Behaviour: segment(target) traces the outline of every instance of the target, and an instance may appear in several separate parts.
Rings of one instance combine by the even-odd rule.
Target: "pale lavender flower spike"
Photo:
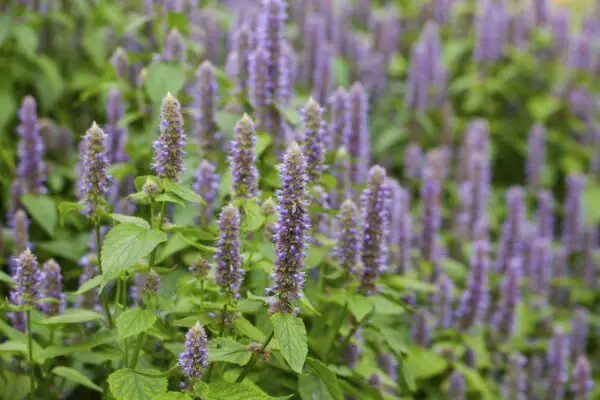
[[[523,369],[527,362],[527,359],[522,355],[518,353],[513,353],[509,355],[508,364],[508,369],[504,385],[504,398],[507,400],[526,400],[525,391],[526,383],[524,377]]]
[[[423,183],[421,187],[422,208],[421,217],[421,226],[422,232],[420,244],[422,257],[426,260],[433,261],[438,247],[439,234],[439,230],[441,226],[440,200],[441,194],[441,187],[440,183],[433,175],[431,170],[427,169],[424,174]]]
[[[583,224],[583,219],[581,202],[582,195],[586,182],[585,176],[579,174],[567,175],[567,189],[566,198],[564,206],[564,217],[562,229],[562,242],[570,253],[578,251],[582,248]]]
[[[527,185],[529,189],[533,191],[539,188],[542,182],[542,174],[545,161],[546,145],[545,146],[546,134],[546,130],[544,126],[540,124],[536,124],[529,133],[528,144],[527,171]]]
[[[367,169],[370,162],[370,140],[368,110],[368,98],[365,89],[360,83],[356,82],[351,88],[349,94],[349,98],[351,114],[351,133],[350,137],[349,150],[352,156],[352,182],[358,185],[363,184],[367,173]]]
[[[255,125],[251,118],[246,114],[235,124],[235,137],[231,144],[231,152],[229,157],[233,178],[233,190],[236,199],[248,199],[254,197],[258,194],[258,171],[255,164],[256,162],[255,148],[256,138]]]
[[[50,316],[56,315],[62,313],[65,307],[65,296],[62,292],[62,277],[60,265],[52,259],[44,263],[41,273],[39,273],[39,281],[38,286],[40,289],[40,298],[51,298],[57,300],[59,303],[44,303],[40,304],[40,307],[43,312]]]
[[[218,87],[213,64],[209,61],[205,61],[200,65],[195,74],[196,80],[196,84],[194,90],[194,107],[196,113],[194,123],[194,134],[195,138],[198,142],[201,154],[206,154],[217,149],[218,138],[218,128],[216,122],[216,116],[218,97]]]
[[[319,183],[325,163],[325,143],[327,134],[326,129],[326,123],[324,119],[324,110],[313,98],[309,98],[302,110],[302,118],[304,129],[301,135],[302,151],[306,158],[307,164],[307,173],[310,181],[314,183]]]
[[[496,259],[494,265],[494,269],[498,272],[503,273],[513,258],[519,258],[522,253],[522,243],[525,217],[524,192],[522,188],[518,187],[513,187],[507,193],[506,198],[508,209],[508,213],[503,226]]]
[[[588,327],[588,313],[586,309],[582,307],[577,307],[573,315],[571,326],[572,348],[572,358],[575,359],[579,356],[585,356],[587,347]]]
[[[107,172],[109,161],[107,157],[107,149],[108,137],[100,127],[94,122],[83,138],[80,164],[82,169],[78,190],[79,199],[85,202],[87,214],[92,216],[96,214],[99,208],[105,204],[107,195],[109,190],[109,186],[112,179]]]
[[[568,378],[568,366],[570,342],[569,338],[562,327],[558,327],[554,329],[554,334],[553,338],[549,344],[549,349],[547,354],[548,370],[548,376],[545,388],[546,394],[545,400],[563,400],[565,396],[566,386]]]
[[[489,249],[489,244],[486,238],[474,242],[474,254],[472,259],[467,282],[467,286],[462,295],[460,301],[457,311],[458,327],[461,331],[468,331],[474,326],[481,322],[488,309],[489,301],[488,275],[489,265],[488,253]]]
[[[202,159],[196,171],[195,180],[193,187],[195,192],[202,197],[206,204],[201,206],[201,210],[202,214],[201,219],[206,223],[211,223],[213,219],[213,215],[219,187],[219,183],[215,165],[209,161]]]
[[[343,272],[349,275],[356,273],[356,268],[360,259],[360,241],[358,229],[358,220],[359,216],[358,207],[351,199],[347,199],[343,203],[340,210],[337,238],[337,244],[335,250],[335,256],[338,261],[340,267]]]
[[[522,263],[521,259],[512,259],[510,263],[500,289],[500,299],[496,310],[491,319],[491,325],[498,340],[505,341],[510,340],[513,335],[516,322],[517,312],[517,307],[520,300],[520,279],[522,276]]]
[[[454,286],[451,279],[444,273],[442,273],[437,280],[437,286],[438,290],[435,295],[434,300],[434,314],[437,319],[436,329],[449,329],[452,324],[453,311],[454,293]]]
[[[449,381],[447,400],[465,400],[466,396],[466,381],[464,376],[458,371],[454,371],[450,376]]]
[[[241,285],[244,272],[241,267],[240,240],[240,218],[238,209],[231,203],[222,208],[219,220],[219,225],[221,234],[217,244],[218,249],[215,256],[216,270],[215,279],[222,291],[237,300],[240,296],[239,291]]]
[[[179,365],[184,375],[187,379],[192,381],[200,379],[208,366],[208,342],[205,331],[202,325],[198,322],[186,333],[185,350],[180,354],[179,361]]]
[[[181,106],[179,102],[175,97],[168,93],[162,102],[161,110],[160,137],[152,144],[155,151],[155,160],[154,167],[159,178],[164,179],[169,179],[178,183],[180,173],[183,171],[183,162],[184,148],[186,141],[186,136],[183,130],[183,118],[181,112]]]
[[[594,386],[594,382],[592,376],[590,364],[585,355],[580,355],[577,359],[573,368],[572,377],[572,391],[574,394],[573,400],[590,400],[592,389]]]

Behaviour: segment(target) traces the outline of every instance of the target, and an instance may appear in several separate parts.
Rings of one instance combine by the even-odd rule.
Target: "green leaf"
[[[178,183],[174,183],[166,179],[163,183],[163,187],[166,192],[172,193],[189,202],[193,203],[206,204],[202,197],[195,193],[191,186],[186,185]]]
[[[600,222],[600,187],[596,186],[590,186],[586,188],[585,187],[582,198],[584,218],[588,224],[596,224]]]
[[[64,83],[59,69],[54,59],[47,55],[38,55],[34,60],[36,61],[37,65],[40,70],[40,74],[36,78],[35,83],[38,91],[40,103],[40,108],[43,110],[47,110],[51,108],[62,93],[64,89]]]
[[[298,389],[300,396],[301,400],[312,400],[316,399],[323,400],[334,400],[331,394],[327,385],[320,376],[312,374],[308,375],[301,375],[298,384]]]
[[[38,361],[43,362],[44,360],[51,359],[70,354],[90,349],[110,342],[114,340],[114,331],[105,329],[95,333],[88,342],[66,346],[54,346],[46,348],[39,354]]]
[[[48,325],[55,325],[68,324],[90,322],[103,319],[103,315],[99,313],[90,310],[82,309],[68,309],[62,314],[46,318],[46,319],[40,322],[41,324]]]
[[[404,367],[409,369],[413,372],[416,379],[427,379],[441,374],[448,366],[448,361],[442,356],[431,350],[416,347],[411,349],[411,355],[407,357]]]
[[[153,63],[148,68],[144,84],[147,92],[154,104],[159,104],[163,98],[170,92],[174,97],[182,88],[185,81],[185,72],[182,66],[162,63]]]
[[[266,339],[265,335],[257,328],[253,325],[246,319],[242,317],[235,318],[235,327],[237,332],[246,336],[254,341],[263,343]]]
[[[301,120],[300,114],[297,110],[293,108],[288,107],[286,108],[280,108],[280,111],[286,121],[288,121],[291,125],[295,126],[300,124]]]
[[[118,337],[121,340],[138,334],[146,331],[151,328],[158,318],[151,310],[137,308],[133,308],[125,311],[118,316],[116,322]]]
[[[349,310],[353,313],[356,318],[359,323],[368,315],[372,312],[374,307],[372,300],[369,296],[365,296],[358,293],[352,293],[348,298],[348,306]]]
[[[35,195],[27,194],[22,197],[22,202],[29,214],[44,230],[48,235],[53,236],[55,227],[58,219],[57,210],[55,203],[50,197],[43,195]]]
[[[87,387],[91,389],[95,390],[101,393],[103,392],[102,388],[97,385],[91,380],[86,376],[79,371],[75,369],[67,367],[61,366],[56,366],[52,371],[55,375],[60,376],[66,379]]]
[[[198,397],[204,399],[207,394],[208,394],[210,390],[209,385],[199,380],[194,384],[194,394]]]
[[[241,366],[245,365],[250,360],[252,353],[248,350],[247,346],[239,343],[234,340],[227,338],[218,338],[210,341],[208,347],[209,357],[209,361],[222,361],[237,364]]]
[[[116,371],[109,375],[108,380],[108,384],[111,392],[116,400],[151,400],[158,395],[166,392],[167,388],[168,382],[166,377],[150,377],[137,374],[131,369],[125,368]],[[153,370],[141,370],[141,372],[158,375],[159,371]]]
[[[217,125],[222,132],[233,132],[236,124],[240,118],[240,114],[236,112],[233,112],[220,110],[215,113],[215,121]]]
[[[110,217],[114,220],[123,223],[128,223],[133,224],[146,229],[147,231],[151,228],[149,223],[145,220],[142,218],[120,214],[112,213],[114,214],[110,214]]]
[[[13,36],[17,43],[19,48],[27,58],[34,57],[38,46],[38,35],[36,31],[28,25],[24,24],[19,24],[14,27],[13,32]]]
[[[221,381],[209,384],[209,392],[206,396],[206,400],[267,400],[271,397],[268,395],[255,385],[247,380],[240,383],[232,383]]]
[[[89,279],[82,284],[77,290],[77,291],[70,293],[73,295],[79,295],[87,292],[99,286],[100,286],[104,279],[102,275],[98,275],[90,279]]]
[[[531,115],[536,121],[543,122],[547,120],[560,109],[561,103],[559,99],[551,94],[546,94],[541,96],[533,98],[528,102],[528,110]]]
[[[5,368],[0,374],[0,398],[8,400],[23,400],[30,392],[30,379],[28,374],[23,373],[19,374]]]
[[[137,263],[146,256],[159,244],[167,240],[167,236],[164,232],[157,230],[148,230],[136,225],[129,223],[124,223],[116,226],[109,231],[104,241],[101,254],[103,273],[106,281],[114,278],[129,267]]]
[[[0,16],[0,47],[1,47],[4,41],[5,41],[9,34],[12,23],[12,15],[8,14],[9,13],[5,13],[1,15]]]
[[[0,344],[0,354],[17,354],[28,355],[28,348],[27,344],[22,342],[16,341],[8,341]]]
[[[418,292],[430,293],[437,291],[436,287],[434,285],[414,279],[402,276],[389,276],[384,278],[385,283],[389,286],[396,289],[403,290],[412,290]]]
[[[155,201],[160,202],[166,202],[178,204],[185,207],[185,204],[183,200],[178,196],[172,193],[162,193],[155,197]]]
[[[303,320],[294,316],[277,313],[271,316],[271,320],[273,324],[275,336],[279,345],[281,353],[291,368],[298,373],[302,373],[303,366],[308,352],[307,335]]]
[[[321,379],[325,384],[329,397],[334,400],[343,400],[343,393],[338,383],[337,376],[324,364],[320,361],[316,359],[309,357],[307,360],[308,365],[312,368],[314,374],[321,378]]]
[[[271,135],[261,131],[257,131],[259,132],[256,132],[256,141],[255,150],[256,156],[257,158],[261,156],[271,143],[272,139]]]
[[[58,205],[58,209],[60,217],[60,222],[62,226],[64,223],[64,219],[69,213],[82,210],[86,207],[78,203],[74,202],[67,202],[63,201]]]
[[[151,400],[192,400],[192,397],[184,393],[176,392],[167,392],[158,395]]]
[[[242,230],[249,232],[255,231],[261,227],[264,222],[264,217],[261,212],[260,205],[258,204],[256,199],[250,199],[243,202],[242,205],[243,213]]]
[[[342,86],[344,87],[349,86],[350,80],[350,69],[348,64],[344,58],[338,56],[333,58],[333,69],[335,86]]]
[[[83,49],[97,69],[103,68],[106,58],[106,28],[100,27],[101,28],[89,29],[83,34],[82,43]]]

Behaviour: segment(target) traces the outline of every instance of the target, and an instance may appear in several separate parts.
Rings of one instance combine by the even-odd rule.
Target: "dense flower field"
[[[449,399],[570,400],[600,399],[594,376],[600,376],[600,312],[598,279],[600,206],[600,125],[597,121],[600,65],[600,2],[580,15],[548,0],[378,0],[169,0],[20,0],[0,3],[0,222],[0,399],[233,400]]]

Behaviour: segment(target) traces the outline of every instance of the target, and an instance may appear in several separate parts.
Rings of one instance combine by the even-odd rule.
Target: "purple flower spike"
[[[386,239],[389,227],[389,210],[390,194],[385,169],[379,166],[375,166],[370,169],[368,176],[367,188],[363,192],[361,196],[361,208],[363,224],[362,243],[361,247],[363,268],[361,272],[359,291],[367,295],[372,295],[378,292],[378,280],[381,274],[386,268],[388,253]]]
[[[572,350],[573,360],[579,356],[585,356],[586,352],[587,345],[588,327],[588,314],[585,308],[581,307],[576,308],[576,309],[572,319]]]
[[[471,183],[471,186],[473,190],[472,199],[471,226],[472,234],[472,239],[475,240],[475,226],[479,220],[485,218],[487,209],[487,205],[490,189],[490,172],[489,159],[484,152],[476,152],[470,156],[468,175],[468,179]]]
[[[421,176],[423,160],[423,155],[421,147],[419,143],[415,142],[411,142],[407,147],[404,156],[404,178],[411,180],[419,180]]]
[[[526,399],[539,399],[539,394],[541,385],[539,384],[542,380],[542,373],[544,365],[544,361],[542,357],[538,355],[531,355],[527,361],[526,366],[527,366],[526,377],[526,385],[525,391],[526,395]]]
[[[45,181],[46,183],[46,168],[43,160],[44,146],[39,130],[36,100],[31,96],[26,96],[23,100],[19,113],[19,117],[20,123],[17,129],[20,139],[18,147],[18,152],[17,179],[19,183],[20,194],[40,194],[46,192]]]
[[[391,380],[395,382],[398,377],[398,363],[392,354],[387,352],[378,352],[377,359],[380,369],[386,373]]]
[[[313,94],[319,103],[323,104],[327,100],[327,96],[331,91],[333,83],[333,67],[332,62],[334,54],[332,46],[326,42],[322,42],[319,47],[319,56],[316,61],[315,68],[313,72],[313,83],[314,81]]]
[[[577,359],[573,368],[572,377],[573,384],[572,385],[572,390],[574,394],[573,400],[591,400],[591,392],[594,385],[592,377],[590,364],[585,355],[580,355]]]
[[[400,262],[399,272],[406,272],[410,270],[412,265],[412,255],[411,255],[413,243],[413,229],[412,216],[407,212],[402,219],[400,230],[399,245],[399,258]]]
[[[107,119],[107,123],[105,127],[105,131],[109,139],[107,143],[107,154],[109,163],[118,163],[127,161],[127,157],[124,151],[127,140],[127,133],[126,128],[118,126],[119,122],[123,117],[125,112],[125,107],[121,91],[117,88],[110,91],[106,109]]]
[[[259,18],[258,35],[258,41],[259,45],[264,47],[268,55],[267,68],[267,72],[268,80],[271,84],[269,88],[269,95],[281,99],[286,99],[289,94],[284,92],[287,87],[288,71],[285,70],[285,64],[283,48],[284,40],[285,22],[287,18],[286,3],[281,0],[265,0],[263,3],[263,9]]]
[[[459,186],[460,207],[458,212],[455,217],[454,227],[457,238],[462,241],[468,241],[470,237],[471,211],[472,211],[472,198],[473,192],[471,182],[467,181],[463,181]]]
[[[472,259],[468,276],[467,286],[461,297],[459,306],[457,310],[458,323],[458,327],[462,332],[467,331],[480,322],[487,312],[489,303],[488,275],[489,263],[488,255],[489,247],[488,241],[486,239],[474,241],[474,255]]]
[[[190,273],[191,272],[195,279],[199,280],[203,280],[207,279],[211,269],[209,262],[202,258],[198,258],[189,268]]]
[[[221,234],[217,244],[218,251],[215,256],[216,268],[215,280],[220,287],[222,292],[237,300],[240,296],[239,291],[241,285],[244,272],[241,268],[240,241],[240,218],[238,209],[231,202],[222,209],[219,220],[219,225]]]
[[[269,72],[269,55],[265,47],[260,46],[251,54],[249,68],[249,99],[257,119],[258,130],[267,132],[271,132],[273,122],[270,119],[269,108],[272,102],[272,89],[273,83],[270,79]]]
[[[511,339],[513,335],[516,321],[516,317],[517,307],[520,300],[520,283],[522,264],[521,259],[513,259],[510,263],[500,289],[500,299],[496,310],[492,317],[491,324],[497,339],[501,341],[506,341]]]
[[[550,299],[554,305],[566,307],[568,304],[570,295],[568,286],[565,284],[564,280],[568,279],[570,275],[569,272],[569,254],[564,246],[560,246],[556,248],[554,255],[554,266],[552,274],[552,278],[561,280],[564,282],[552,286]]]
[[[437,318],[436,329],[449,329],[452,324],[454,293],[454,286],[451,279],[445,274],[441,274],[437,281],[438,290],[434,298],[434,313]]]
[[[414,316],[414,320],[412,326],[412,332],[411,332],[413,340],[417,346],[421,347],[426,348],[430,345],[431,339],[431,327],[429,321],[429,314],[426,310],[422,310],[415,313]]]
[[[351,131],[351,121],[350,104],[348,92],[343,87],[339,87],[329,99],[330,109],[330,121],[329,125],[331,136],[331,140],[333,148],[348,147],[350,143]]]
[[[565,388],[568,377],[569,339],[563,328],[557,327],[554,331],[554,336],[550,343],[547,356],[548,368],[548,379],[546,383],[546,399],[551,400],[563,400],[565,396]]]
[[[463,360],[464,364],[471,368],[476,368],[477,363],[476,354],[472,347],[467,347],[465,351],[463,356]]]
[[[112,65],[118,78],[126,78],[128,74],[129,62],[127,54],[120,46],[115,51],[110,59]]]
[[[276,237],[277,229],[278,208],[276,204],[272,198],[268,198],[261,207],[261,212],[266,218],[265,226],[264,231],[264,237],[270,242],[274,242]]]
[[[496,61],[504,57],[510,21],[507,11],[502,3],[488,2],[481,3],[481,11],[477,18],[477,41],[474,52],[474,58],[479,62],[485,62]]]
[[[111,178],[107,173],[109,162],[107,156],[107,147],[108,137],[100,127],[94,122],[83,138],[80,162],[81,168],[81,178],[79,182],[79,198],[86,203],[86,211],[88,215],[92,216],[96,215],[98,209],[106,203],[105,199],[109,189],[109,185]]]
[[[56,315],[62,313],[65,307],[65,296],[62,292],[62,278],[60,265],[51,259],[44,264],[41,272],[39,275],[39,281],[38,285],[40,289],[40,298],[52,298],[58,300],[58,303],[41,303],[40,307],[43,312],[50,316]]]
[[[198,141],[201,154],[217,149],[218,134],[218,130],[215,119],[218,99],[217,95],[218,87],[213,64],[209,61],[205,61],[200,65],[195,74],[196,80],[196,86],[194,90],[194,106],[196,113],[194,124],[194,136]]]
[[[507,193],[506,198],[508,209],[508,214],[504,223],[496,260],[495,259],[494,268],[497,272],[502,273],[506,270],[510,262],[514,258],[520,258],[522,251],[523,229],[524,231],[523,221],[525,221],[525,206],[523,202],[524,194],[523,189],[519,187],[513,187]]]
[[[545,190],[539,190],[537,197],[537,208],[536,212],[537,232],[536,231],[537,236],[552,240],[554,231],[554,219],[553,214],[554,202],[552,192]]]
[[[463,375],[459,371],[455,371],[450,375],[449,380],[448,393],[447,400],[466,400],[466,381]]]
[[[198,321],[186,334],[185,350],[180,355],[179,360],[179,364],[184,376],[188,379],[193,381],[201,378],[208,364],[208,351],[207,347],[208,343],[205,330],[201,324]]]
[[[236,30],[233,36],[233,43],[232,48],[233,50],[230,54],[227,61],[227,73],[234,78],[235,82],[234,95],[239,96],[246,97],[248,90],[248,81],[250,74],[250,55],[255,47],[255,37],[250,28],[246,25],[243,25]]]
[[[360,240],[358,230],[358,206],[350,199],[346,199],[342,205],[340,211],[338,228],[337,243],[335,251],[335,255],[339,263],[341,270],[350,276],[356,273],[356,268],[360,259]]]
[[[185,57],[186,47],[184,40],[182,36],[177,29],[171,29],[166,38],[163,51],[163,57],[164,61],[170,62],[185,63],[186,55]]]
[[[421,250],[422,256],[425,260],[434,261],[438,244],[439,230],[441,226],[440,200],[441,192],[441,187],[440,183],[433,175],[429,169],[425,173],[421,190],[422,207],[421,218],[422,231],[421,244]]]
[[[13,219],[13,239],[14,241],[13,254],[16,257],[22,253],[28,248],[32,248],[29,239],[29,231],[28,231],[30,222],[27,215],[24,211],[19,209],[16,212]]]
[[[598,247],[598,226],[593,225],[585,228],[583,235],[583,264],[578,272],[580,277],[585,283],[590,290],[595,290],[596,286],[597,268],[596,254]]]
[[[302,133],[302,150],[307,162],[307,173],[310,181],[314,183],[319,183],[324,168],[325,158],[326,123],[323,117],[324,109],[310,97],[308,101],[302,110],[302,120],[304,125],[304,129]]]
[[[275,270],[272,276],[274,282],[269,291],[275,293],[276,297],[270,306],[270,313],[276,313],[295,314],[297,311],[293,302],[301,297],[301,290],[304,279],[304,259],[306,255],[306,236],[310,230],[310,223],[306,201],[306,186],[308,182],[306,171],[307,166],[305,157],[297,143],[293,142],[289,147],[285,155],[281,171],[282,189],[278,194],[279,206],[279,218],[277,226],[278,230],[276,237],[276,255]]]
[[[216,173],[216,167],[210,162],[206,160],[201,160],[196,173],[196,179],[193,187],[195,192],[203,198],[206,203],[206,205],[201,206],[202,216],[206,223],[212,222],[214,209],[217,198],[217,194],[219,187],[219,182]]]
[[[551,244],[547,239],[541,238],[537,238],[533,242],[530,252],[528,270],[526,274],[529,279],[529,291],[539,297],[539,304],[546,304],[547,301],[548,291],[550,267],[552,264]]]
[[[27,249],[14,259],[15,267],[13,274],[13,278],[15,282],[14,298],[11,294],[11,300],[15,300],[17,305],[35,306],[39,298],[39,292],[38,287],[39,279],[38,264],[37,259],[30,249]]]
[[[525,357],[518,353],[513,353],[509,355],[508,365],[508,369],[505,383],[504,384],[504,398],[508,400],[526,400],[525,393],[524,394],[526,384],[524,377],[523,368],[526,364],[527,361]]]
[[[320,57],[320,52],[325,42],[326,28],[326,21],[324,16],[316,14],[309,14],[304,23],[303,30],[303,34],[305,46],[304,52],[302,73],[303,83],[310,88],[317,88],[314,81],[315,73]]]
[[[585,176],[578,174],[574,174],[567,177],[567,191],[564,209],[564,217],[562,233],[562,239],[563,243],[567,248],[570,253],[580,250],[582,242],[582,221],[581,198],[586,182]]]
[[[352,182],[357,185],[364,184],[364,178],[367,174],[367,169],[370,162],[370,139],[368,115],[368,97],[362,85],[357,81],[351,88],[349,94],[349,98],[351,114],[351,130],[349,147],[348,148],[353,159],[352,174]]]
[[[400,268],[403,261],[401,257],[402,254],[400,248],[401,248],[402,228],[404,215],[410,211],[409,209],[410,201],[408,192],[401,187],[397,180],[393,179],[389,179],[388,184],[391,196],[390,209],[390,222],[389,237],[387,238],[390,248],[390,263],[396,271]]]
[[[546,147],[545,143],[546,137],[546,130],[544,126],[540,124],[536,124],[529,133],[528,144],[527,171],[527,185],[530,190],[537,190],[541,184],[542,174],[545,161]]]
[[[258,171],[255,165],[256,157],[254,149],[256,142],[256,135],[254,123],[248,115],[244,114],[243,118],[236,123],[235,130],[235,138],[231,145],[231,153],[229,159],[231,166],[233,178],[233,185],[234,197],[237,199],[248,199],[257,196],[258,192]]]
[[[154,142],[153,147],[155,151],[155,160],[154,167],[159,178],[164,179],[169,179],[174,182],[178,182],[180,173],[183,171],[183,162],[184,148],[186,141],[186,136],[183,130],[183,118],[181,112],[181,106],[179,102],[175,97],[168,93],[162,102],[161,113],[160,135],[157,141]]]

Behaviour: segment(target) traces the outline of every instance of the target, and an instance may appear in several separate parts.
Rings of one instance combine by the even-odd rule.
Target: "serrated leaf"
[[[206,396],[206,400],[268,400],[270,397],[258,387],[246,380],[240,383],[231,383],[223,381],[216,382],[209,385],[209,392]]]
[[[67,367],[61,366],[56,366],[52,371],[55,375],[60,376],[66,379],[87,387],[97,391],[103,393],[102,388],[97,385],[90,379],[79,371],[75,369]]]
[[[199,380],[194,384],[194,394],[199,397],[203,399],[205,398],[205,397],[210,391],[208,384]]]
[[[87,292],[92,289],[97,287],[100,286],[103,281],[104,277],[102,275],[98,275],[86,281],[79,287],[77,291],[70,293],[74,295],[79,295]]]
[[[103,315],[94,311],[83,309],[68,309],[62,314],[46,318],[46,319],[40,322],[41,324],[48,325],[55,325],[68,324],[90,322],[103,319]]]
[[[210,341],[208,347],[209,357],[209,361],[222,361],[237,364],[241,366],[245,365],[250,360],[252,353],[248,350],[247,346],[228,338],[218,338]]]
[[[185,72],[182,66],[178,65],[161,63],[153,63],[148,68],[144,83],[145,88],[149,96],[154,104],[159,104],[162,99],[170,92],[172,95],[176,96],[183,86],[185,81]]]
[[[0,398],[8,400],[23,400],[30,392],[30,379],[28,374],[24,373],[16,373],[5,368],[0,374]]]
[[[411,348],[411,355],[407,357],[404,367],[409,369],[413,372],[416,379],[427,379],[441,374],[448,366],[448,361],[442,356],[431,350],[419,348]]]
[[[356,318],[359,323],[368,315],[372,312],[374,307],[372,299],[368,296],[366,296],[356,293],[348,296],[348,306],[349,310],[353,313]]]
[[[137,374],[130,369],[126,368],[117,370],[108,376],[108,384],[111,392],[116,400],[151,400],[158,395],[166,392],[168,383],[167,378],[150,377]],[[141,370],[141,372],[158,375],[159,371],[153,370]]]
[[[48,235],[53,236],[55,227],[58,220],[57,208],[54,202],[50,197],[43,195],[35,195],[27,194],[22,197],[22,202],[29,214],[44,230]]]
[[[115,213],[109,214],[112,219],[121,223],[128,223],[133,224],[146,229],[148,230],[151,228],[149,223],[145,220],[142,218]]]
[[[62,226],[64,223],[64,218],[70,213],[75,211],[79,211],[84,209],[84,206],[78,203],[74,202],[66,202],[62,201],[58,206],[58,209],[60,218],[60,222]]]
[[[320,361],[316,359],[310,357],[307,359],[307,363],[312,369],[314,374],[321,378],[325,385],[330,398],[334,400],[343,400],[343,392],[339,386],[336,374],[331,371],[327,366]]]
[[[304,375],[300,376],[298,383],[298,389],[300,396],[301,400],[312,400],[316,399],[323,400],[334,400],[329,391],[327,385],[320,376],[313,374],[308,375]]]
[[[151,328],[158,318],[151,310],[137,308],[133,308],[125,311],[118,316],[116,322],[118,337],[121,340],[138,334],[146,331]]]
[[[153,199],[157,202],[167,202],[171,203],[178,204],[185,207],[185,202],[178,196],[172,193],[161,193]]]
[[[249,199],[242,204],[243,211],[243,215],[242,228],[244,231],[251,232],[256,230],[260,228],[264,222],[264,217],[261,212],[260,206],[258,204],[256,199]]]
[[[166,192],[172,193],[189,202],[193,203],[206,204],[202,197],[195,193],[191,186],[186,185],[179,183],[174,183],[166,179],[163,183],[163,187]]]
[[[299,374],[301,373],[305,362],[308,350],[306,329],[303,320],[294,316],[277,313],[271,316],[271,320],[273,324],[275,336],[278,342],[280,349],[282,355],[292,369]]]
[[[246,336],[256,342],[264,342],[266,339],[265,335],[257,328],[253,325],[246,319],[242,317],[235,318],[235,323],[236,331]]]
[[[167,240],[167,236],[164,232],[157,230],[148,230],[136,225],[129,223],[124,223],[118,225],[110,230],[106,236],[102,248],[102,271],[106,281],[114,278],[131,266],[137,263],[146,256],[159,244]]]

